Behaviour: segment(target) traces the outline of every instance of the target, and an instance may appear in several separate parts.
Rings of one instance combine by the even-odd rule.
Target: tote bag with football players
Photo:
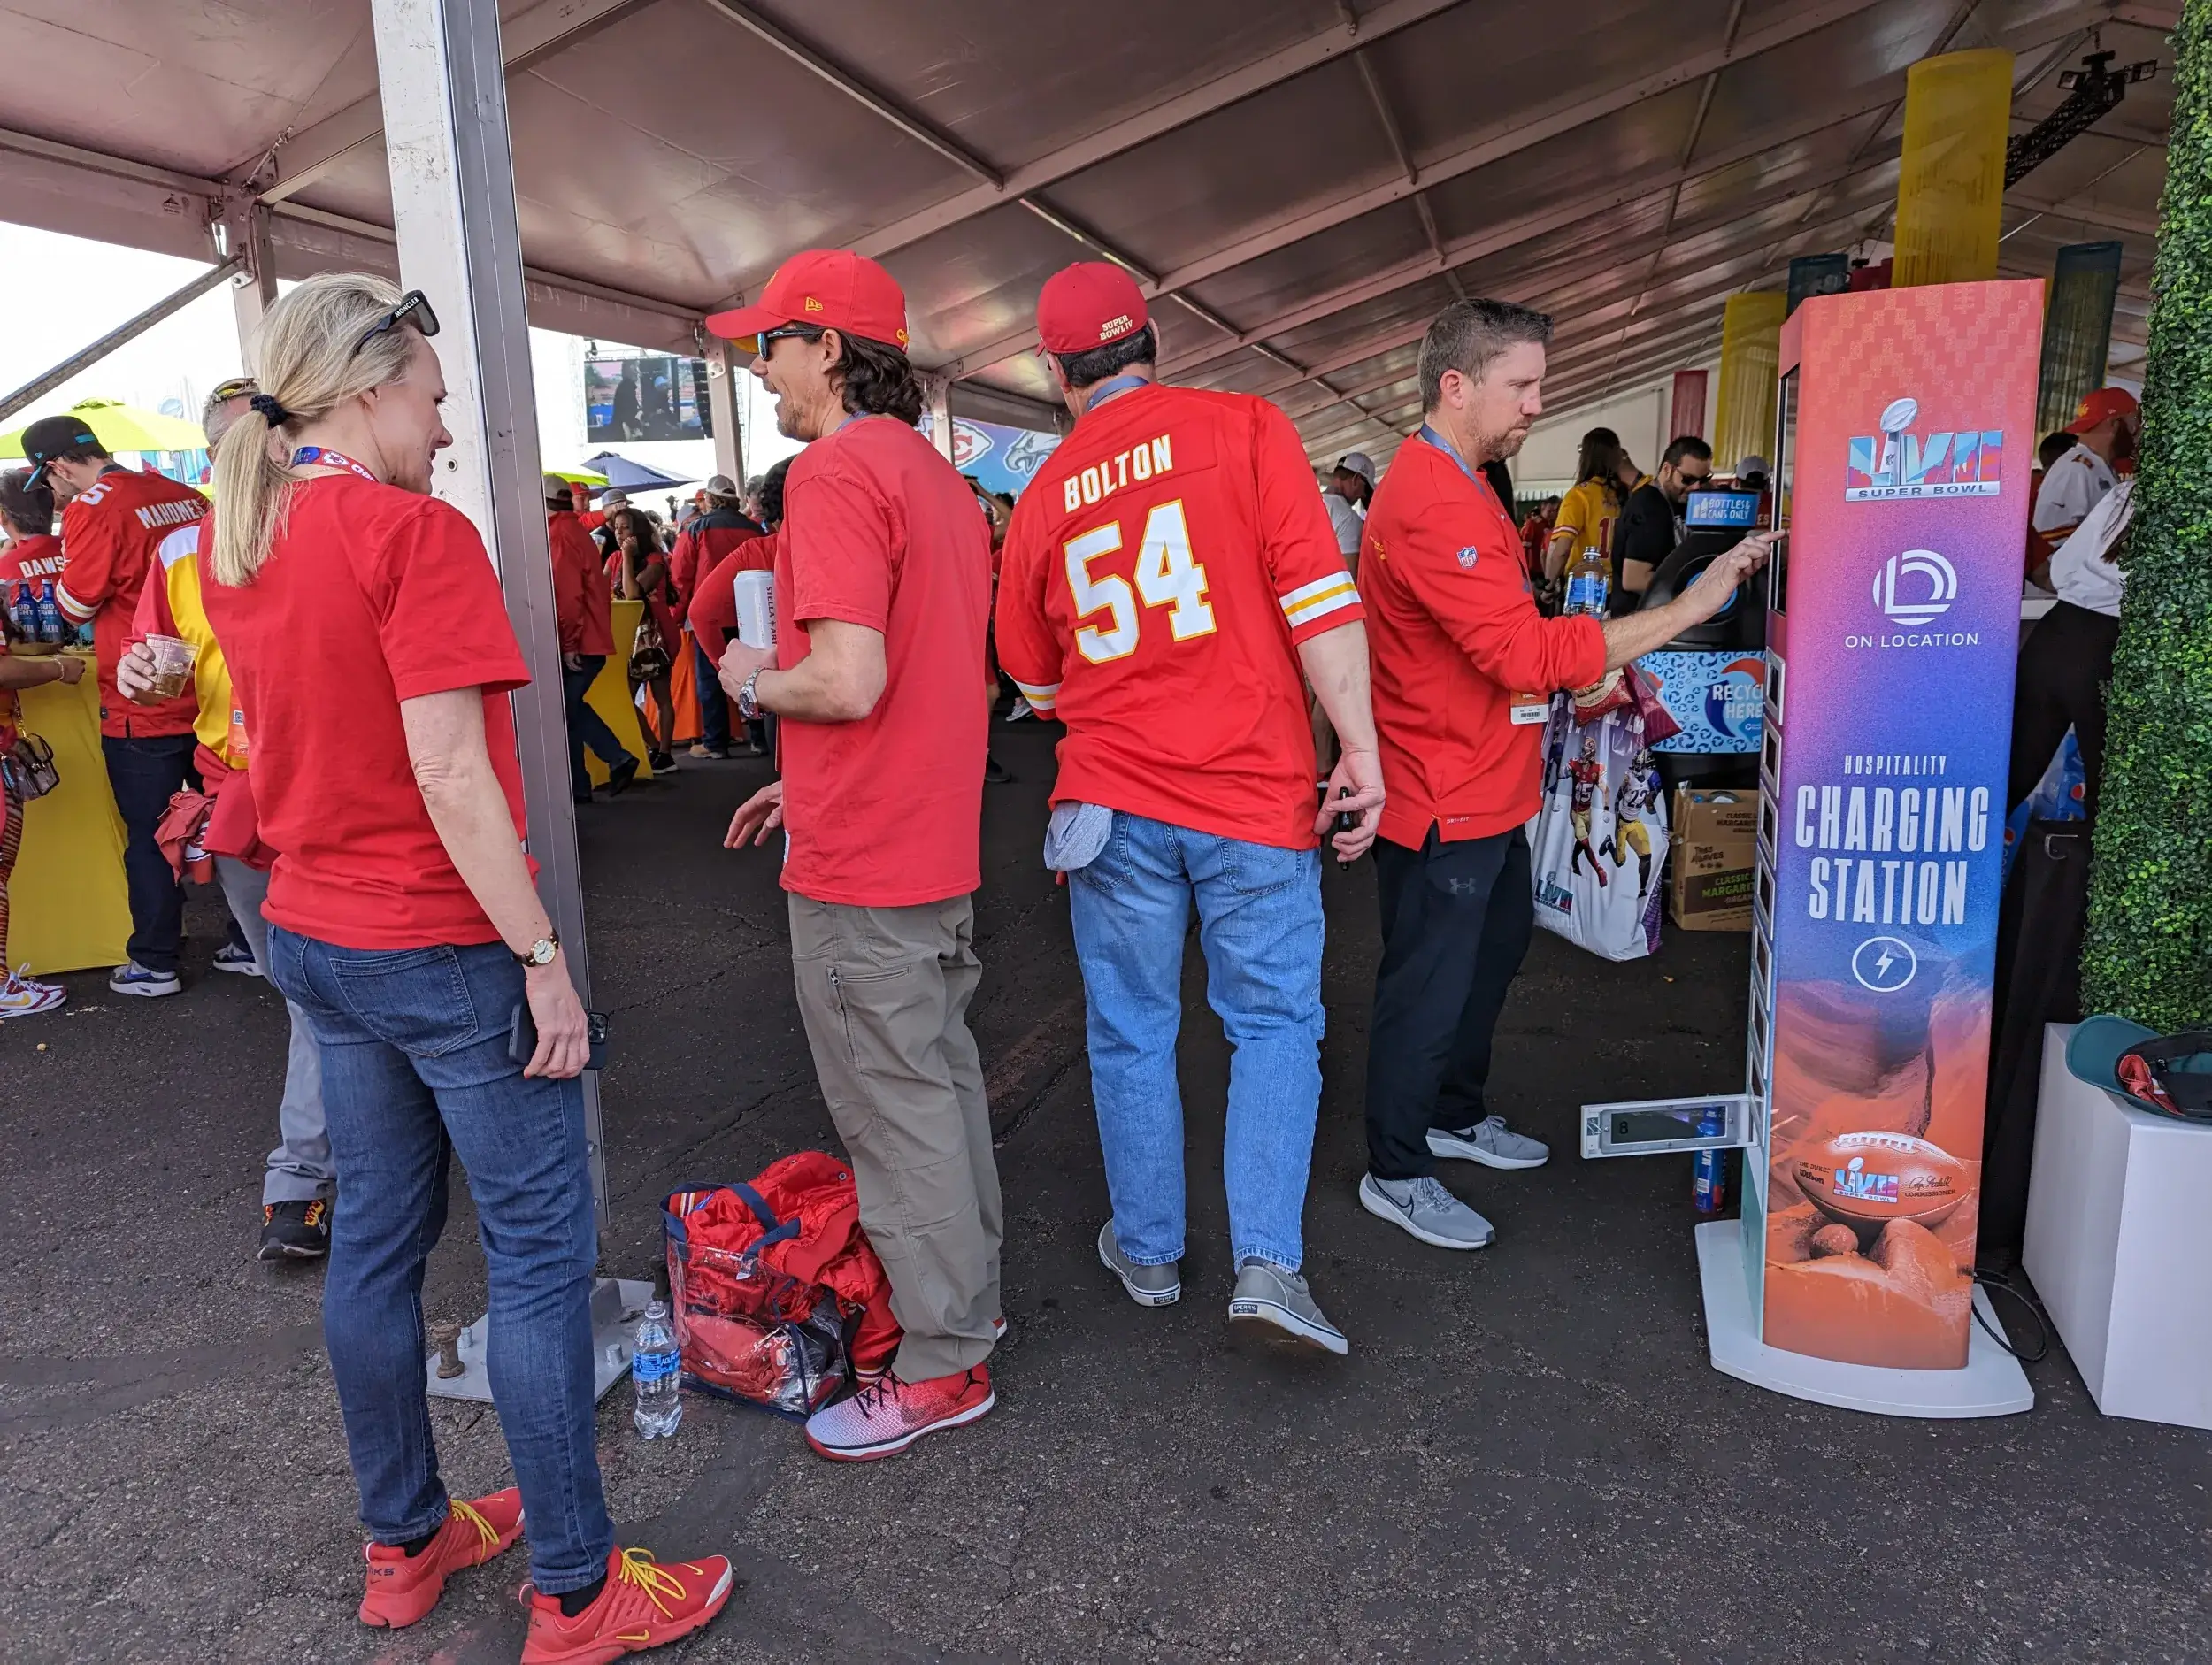
[[[1631,702],[1586,722],[1578,721],[1573,695],[1563,693],[1554,697],[1544,745],[1543,802],[1527,828],[1532,848],[1535,914],[1538,925],[1608,960],[1628,961],[1655,952],[1660,941],[1665,863],[1669,845],[1664,793],[1648,744],[1644,717]]]

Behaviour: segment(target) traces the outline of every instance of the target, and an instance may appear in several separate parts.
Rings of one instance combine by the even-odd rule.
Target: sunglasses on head
[[[440,326],[434,310],[422,290],[411,290],[404,295],[399,303],[362,335],[354,350],[357,355],[376,338],[396,328],[403,323],[410,324],[424,337],[434,337],[439,333]]]

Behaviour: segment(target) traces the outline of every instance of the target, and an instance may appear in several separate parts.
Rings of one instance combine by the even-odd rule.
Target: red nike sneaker
[[[524,1512],[519,1489],[511,1487],[471,1501],[451,1500],[449,1515],[429,1546],[411,1558],[400,1546],[372,1544],[366,1546],[366,1588],[357,1617],[371,1626],[399,1628],[419,1622],[434,1607],[449,1575],[486,1562],[511,1546],[523,1531]]]
[[[817,1453],[833,1461],[868,1461],[898,1454],[926,1433],[972,1423],[991,1410],[995,1400],[987,1364],[963,1372],[909,1384],[890,1371],[849,1398],[815,1413],[805,1422],[805,1439]]]
[[[572,1619],[563,1615],[558,1599],[522,1587],[531,1615],[520,1665],[605,1665],[623,1655],[670,1643],[705,1627],[726,1603],[733,1583],[731,1562],[721,1555],[664,1566],[641,1548],[618,1548],[610,1554],[605,1586],[591,1605]]]

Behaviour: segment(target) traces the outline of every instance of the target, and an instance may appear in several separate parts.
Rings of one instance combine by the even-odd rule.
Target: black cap
[[[35,487],[46,482],[49,464],[56,458],[88,448],[104,456],[105,449],[86,421],[73,415],[60,415],[35,420],[22,431],[21,442],[25,457],[33,464],[29,484]]]

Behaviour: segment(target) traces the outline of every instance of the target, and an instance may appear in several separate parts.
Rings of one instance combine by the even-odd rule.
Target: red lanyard
[[[370,483],[380,483],[367,468],[334,449],[318,446],[303,446],[295,450],[290,460],[291,465],[296,467],[317,465],[343,468]]]

